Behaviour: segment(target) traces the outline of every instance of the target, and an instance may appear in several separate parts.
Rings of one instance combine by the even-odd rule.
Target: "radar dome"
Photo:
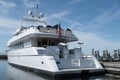
[[[44,17],[44,14],[42,13],[40,13],[40,17]]]
[[[32,11],[30,9],[28,12],[28,15],[32,15]]]

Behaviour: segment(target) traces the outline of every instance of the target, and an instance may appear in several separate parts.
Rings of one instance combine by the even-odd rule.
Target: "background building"
[[[116,61],[120,60],[120,50],[118,49],[116,50],[114,50],[113,53],[113,60]]]
[[[93,47],[92,51],[92,55],[94,55],[98,61],[99,59],[100,61],[100,55],[98,50],[96,51],[95,52]]]
[[[105,61],[110,61],[111,59],[110,52],[109,54],[108,50],[104,50],[103,52],[103,56],[102,60]]]

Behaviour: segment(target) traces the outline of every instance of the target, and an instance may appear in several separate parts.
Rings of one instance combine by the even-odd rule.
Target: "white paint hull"
[[[31,55],[29,56],[19,56],[11,58],[10,59],[9,63],[10,63],[23,66],[34,68],[39,69],[50,71],[52,71],[53,72],[58,70],[57,67],[56,62],[55,62],[53,57],[51,56],[46,56],[48,57],[44,56],[40,57],[42,56],[35,56]]]
[[[90,57],[86,58],[80,58],[79,61],[73,60],[73,55],[69,56],[68,55],[68,59],[54,59],[54,56],[45,55],[43,54],[39,54],[36,52],[38,48],[34,47],[30,47],[32,48],[20,49],[21,50],[8,51],[8,62],[11,64],[15,65],[19,67],[20,66],[26,68],[32,69],[36,71],[37,69],[37,71],[41,71],[43,73],[48,74],[53,76],[58,75],[73,74],[82,74],[87,71],[87,73],[91,73],[102,72],[104,71],[104,68],[101,67],[99,63],[95,61],[95,59]],[[56,63],[58,62],[61,64]]]
[[[60,24],[52,26],[47,24],[47,23],[43,18],[43,16],[31,14],[31,15],[24,17],[21,23],[21,27],[16,31],[13,37],[9,40],[7,45],[10,49],[11,50],[7,52],[8,54],[8,59],[9,63],[15,65],[33,69],[37,70],[38,71],[51,73],[49,74],[53,76],[56,74],[58,75],[67,74],[76,74],[81,73],[87,69],[87,72],[90,73],[89,70],[92,70],[92,72],[97,71],[103,69],[103,68],[100,64],[94,57],[90,56],[83,56],[82,49],[83,48],[76,48],[69,50],[69,49],[66,43],[72,42],[74,41],[78,41],[78,38],[71,32],[73,31],[67,28],[66,30],[65,30],[61,28]],[[79,44],[81,44],[80,42]]]

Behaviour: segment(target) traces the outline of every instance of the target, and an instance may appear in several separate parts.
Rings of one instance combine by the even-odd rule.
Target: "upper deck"
[[[40,15],[36,14],[32,14],[34,13],[31,11],[29,11],[27,16],[23,17],[22,22],[21,20],[20,28],[17,30],[16,31],[13,37],[14,38],[11,38],[8,42],[7,46],[10,46],[17,43],[21,41],[23,41],[33,38],[50,38],[51,40],[51,37],[54,41],[54,39],[57,40],[55,39],[60,40],[58,39],[62,40],[61,39],[65,41],[66,43],[69,42],[76,41],[78,40],[76,36],[74,35],[70,29],[67,29],[65,30],[61,28],[60,23],[53,26],[46,24],[48,23],[44,20],[44,16],[43,13],[38,14]]]
[[[9,46],[14,43],[19,42],[19,41],[31,38],[39,37],[40,38],[52,38],[56,39],[56,38],[65,40],[67,42],[77,41],[78,40],[76,36],[74,35],[70,29],[66,29],[66,30],[61,29],[60,34],[57,28],[50,27],[52,28],[48,27],[42,27],[38,26],[36,27],[33,26],[29,27],[24,27],[20,28],[23,30],[19,31],[19,33],[17,33],[17,34],[13,36],[14,37],[10,39],[7,45],[8,46]]]

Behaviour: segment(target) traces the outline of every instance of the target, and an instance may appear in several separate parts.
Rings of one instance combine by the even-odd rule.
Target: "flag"
[[[59,22],[58,26],[57,33],[59,37],[62,35],[60,24]]]

